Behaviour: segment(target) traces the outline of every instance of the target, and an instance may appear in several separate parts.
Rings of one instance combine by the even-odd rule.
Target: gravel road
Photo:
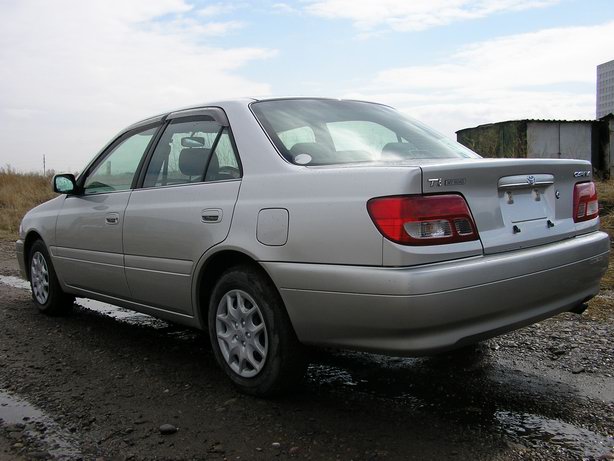
[[[0,241],[0,459],[116,460],[287,459],[341,460],[418,459],[517,460],[614,459],[614,292],[604,292],[600,298],[601,316],[566,314],[490,341],[470,351],[433,358],[404,359],[350,352],[316,351],[304,385],[293,394],[277,400],[259,400],[236,393],[216,365],[205,335],[116,308],[79,300],[72,317],[49,318],[37,313],[17,276],[12,243]]]

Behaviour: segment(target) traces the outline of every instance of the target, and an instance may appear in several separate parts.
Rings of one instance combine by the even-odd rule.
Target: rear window
[[[313,130],[308,126],[304,126],[302,127],[294,128],[286,131],[278,132],[277,135],[283,144],[286,149],[290,150],[294,145],[298,143],[311,142],[315,142],[315,136]]]
[[[307,99],[287,99],[255,102],[250,107],[281,154],[290,162],[302,165],[320,165],[362,162],[405,162],[418,159],[459,158],[477,158],[477,154],[389,107],[377,104],[354,101]]]

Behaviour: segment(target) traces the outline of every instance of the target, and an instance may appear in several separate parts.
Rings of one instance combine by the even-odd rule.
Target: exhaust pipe
[[[577,305],[568,312],[571,312],[580,315],[584,313],[588,307],[588,304],[585,302],[583,302]]]

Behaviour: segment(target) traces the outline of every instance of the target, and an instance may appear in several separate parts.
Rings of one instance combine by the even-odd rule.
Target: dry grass
[[[51,176],[44,176],[39,174],[29,173],[18,173],[8,168],[0,168],[0,238],[12,239],[17,237],[20,222],[24,214],[33,207],[50,199],[57,195],[52,192],[51,185]]]
[[[601,213],[601,229],[609,234],[612,242],[614,242],[614,179],[607,181],[601,181],[597,182],[598,195],[600,204],[602,208]],[[601,287],[610,290],[614,290],[614,255],[611,252],[609,269],[608,271],[602,280]]]
[[[601,221],[601,227],[603,231],[607,232],[610,236],[610,240],[614,243],[614,209],[612,209],[609,214],[602,216]],[[614,290],[614,251],[610,255],[610,260],[609,269],[602,280],[602,287],[610,290]]]
[[[600,202],[606,206],[614,207],[614,178],[606,181],[596,181],[597,189]]]
[[[610,253],[609,269],[601,281],[602,292],[589,303],[590,308],[588,312],[589,317],[596,320],[604,320],[611,319],[614,313],[614,253]],[[601,217],[601,229],[609,234],[612,242],[614,242],[614,179],[607,181],[600,181],[596,182],[601,209],[600,213]]]

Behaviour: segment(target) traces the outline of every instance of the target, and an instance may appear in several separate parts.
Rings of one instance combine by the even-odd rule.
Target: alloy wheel
[[[33,294],[39,304],[44,305],[47,301],[49,297],[49,273],[47,263],[42,253],[37,251],[34,254],[31,261],[30,275]]]
[[[261,371],[265,364],[268,350],[268,337],[263,315],[255,300],[246,292],[241,290],[231,290],[222,297],[218,305],[216,313],[216,333],[220,349],[227,364],[236,374],[244,378],[250,378],[255,376]]]

